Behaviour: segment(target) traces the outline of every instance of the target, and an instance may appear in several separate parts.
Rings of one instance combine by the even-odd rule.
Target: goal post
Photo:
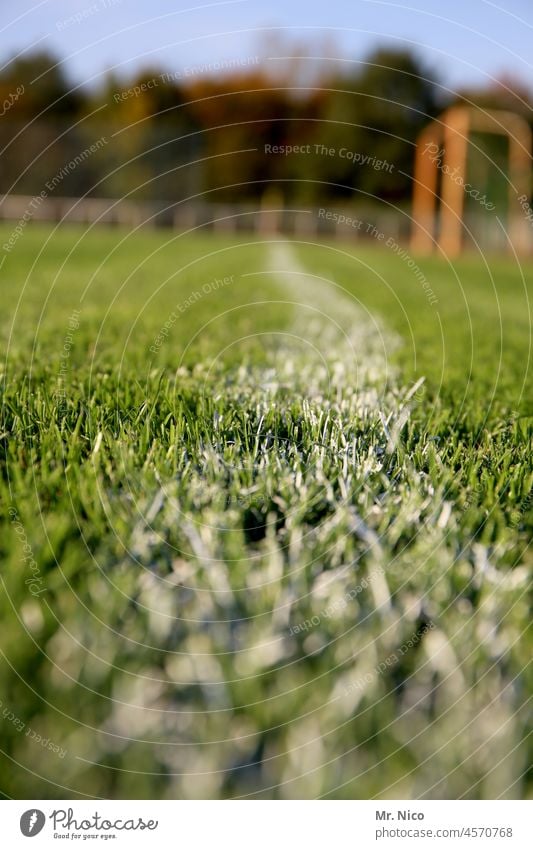
[[[467,168],[469,142],[472,132],[504,135],[508,140],[508,222],[507,233],[510,250],[527,251],[532,239],[518,198],[529,197],[531,185],[531,131],[527,122],[516,113],[459,106],[451,108],[425,128],[418,138],[415,159],[413,194],[411,250],[421,253],[430,253],[437,248],[450,257],[459,254],[463,246],[463,225],[466,192],[469,186]],[[439,171],[441,176],[439,197]]]

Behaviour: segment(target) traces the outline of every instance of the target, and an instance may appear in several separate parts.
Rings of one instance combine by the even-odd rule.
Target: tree
[[[379,49],[369,56],[355,73],[337,79],[332,86],[332,90],[325,99],[321,122],[317,124],[312,141],[336,151],[334,156],[318,155],[302,164],[301,172],[326,183],[320,193],[350,197],[359,192],[359,199],[372,198],[384,199],[394,203],[402,202],[410,196],[415,144],[420,130],[441,108],[435,79],[410,51]],[[354,159],[341,155],[342,148],[359,155]],[[390,169],[375,167],[380,161],[390,164]]]

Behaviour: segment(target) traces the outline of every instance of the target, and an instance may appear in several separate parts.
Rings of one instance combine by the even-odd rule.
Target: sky
[[[348,69],[350,60],[362,59],[378,44],[412,47],[452,90],[465,85],[482,85],[504,75],[522,80],[533,89],[533,0],[405,0],[224,0],[33,0],[0,0],[0,62],[3,66],[13,55],[45,47],[55,52],[73,82],[98,83],[103,73],[111,69],[121,76],[131,76],[138,68],[155,67],[190,75],[218,62],[251,63],[257,59],[279,66],[279,55],[290,55],[296,42],[311,44],[310,52],[322,50],[331,62]]]

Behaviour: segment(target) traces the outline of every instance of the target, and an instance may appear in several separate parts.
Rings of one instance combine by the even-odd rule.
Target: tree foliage
[[[363,61],[355,61],[340,75],[321,63],[306,80],[304,59],[284,75],[256,65],[217,75],[204,74],[183,78],[156,67],[146,68],[127,81],[109,73],[98,89],[71,85],[60,62],[43,52],[12,60],[0,76],[0,97],[7,107],[0,121],[0,142],[4,151],[0,190],[39,194],[45,181],[95,140],[105,135],[108,144],[62,182],[61,193],[75,195],[86,192],[109,197],[124,196],[173,202],[204,194],[210,200],[224,202],[255,200],[272,184],[285,201],[315,203],[338,199],[360,202],[406,204],[410,196],[415,144],[419,131],[449,103],[435,75],[408,49],[379,48]],[[513,94],[512,86],[503,83],[489,91],[464,94],[469,101],[509,107],[511,101],[527,105],[527,94]]]

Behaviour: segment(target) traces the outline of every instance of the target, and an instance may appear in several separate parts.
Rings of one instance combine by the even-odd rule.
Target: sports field
[[[65,227],[58,230],[28,225],[2,266],[2,374],[0,495],[6,520],[1,531],[0,791],[14,798],[500,798],[530,797],[531,640],[529,585],[533,504],[530,306],[533,266],[506,258],[467,256],[455,262],[412,257],[395,244],[316,244],[280,239],[238,241],[220,236]],[[9,240],[11,229],[2,225],[0,244]]]

